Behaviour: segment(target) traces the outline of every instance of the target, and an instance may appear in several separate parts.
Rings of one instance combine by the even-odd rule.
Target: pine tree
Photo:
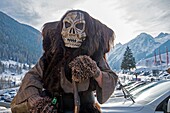
[[[3,65],[1,61],[0,62],[0,75],[3,71]]]
[[[125,51],[123,59],[121,65],[121,69],[124,70],[129,70],[135,68],[136,68],[136,64],[135,59],[133,56],[133,54],[130,48],[127,46],[126,51]]]

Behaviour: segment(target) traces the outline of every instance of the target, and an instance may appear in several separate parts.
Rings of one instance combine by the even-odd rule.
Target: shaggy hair
[[[71,71],[68,66],[69,63],[76,57],[80,55],[86,55],[91,57],[98,64],[100,59],[104,57],[105,59],[105,52],[106,54],[109,50],[114,41],[114,33],[112,29],[108,28],[108,27],[92,17],[86,12],[79,10],[70,10],[62,17],[60,21],[46,23],[42,31],[43,39],[43,43],[44,55],[43,53],[44,69],[43,73],[44,87],[46,88],[51,92],[58,91],[59,89],[60,88],[55,86],[59,86],[59,74],[58,76],[61,67],[64,67],[66,73],[66,77],[71,81]],[[61,32],[63,24],[62,22],[64,18],[67,14],[71,12],[76,12],[80,12],[84,14],[86,23],[86,27],[85,31],[87,36],[85,40],[80,47],[76,49],[65,47],[62,39]]]

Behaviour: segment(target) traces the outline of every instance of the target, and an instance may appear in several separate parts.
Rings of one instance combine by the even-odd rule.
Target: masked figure
[[[107,101],[113,92],[115,88],[117,81],[117,76],[109,67],[105,59],[105,55],[113,44],[114,38],[114,32],[108,27],[92,17],[87,13],[83,11],[79,10],[70,10],[64,15],[60,21],[53,22],[45,24],[42,31],[43,41],[43,46],[44,52],[42,56],[35,66],[30,70],[26,74],[24,78],[17,94],[13,100],[11,104],[11,109],[13,113],[25,113],[29,112],[36,113],[77,113],[99,113],[101,112],[100,108],[97,103],[96,100],[101,104]],[[97,99],[95,99],[94,94],[95,90]]]

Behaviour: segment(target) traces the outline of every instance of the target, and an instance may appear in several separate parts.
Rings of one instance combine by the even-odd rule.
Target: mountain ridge
[[[20,23],[6,14],[0,11],[0,41],[1,39],[0,46],[0,50],[1,48],[0,55],[0,60],[10,60],[19,61],[17,62],[32,64],[37,62],[42,53],[42,47],[41,34],[39,31],[32,27],[28,25],[21,23]]]
[[[1,39],[0,46],[0,50],[1,48],[0,55],[0,60],[12,60],[17,61],[23,63],[28,63],[35,64],[42,54],[42,43],[41,39],[42,37],[40,32],[34,28],[28,25],[21,23],[20,23],[16,20],[10,17],[4,13],[0,11],[0,41]],[[107,55],[108,62],[111,68],[114,69],[120,69],[121,62],[125,51],[127,46],[129,46],[135,58],[136,62],[153,56],[155,51],[158,53],[157,51],[159,50],[161,54],[165,53],[165,46],[168,47],[168,51],[170,51],[170,46],[169,48],[170,42],[170,34],[161,32],[158,36],[154,37],[153,37],[149,34],[143,32],[138,35],[127,43],[123,44],[120,43],[115,45]]]
[[[157,37],[158,38],[153,37],[150,35],[146,33],[142,33],[138,35],[133,39],[126,43],[121,45],[121,44],[116,45],[109,53],[107,59],[108,57],[108,62],[110,66],[113,70],[119,70],[120,68],[121,63],[123,58],[123,55],[127,46],[132,50],[133,55],[135,58],[136,62],[153,56],[154,51],[158,51],[159,47],[162,55],[164,53],[167,51],[163,50],[164,49],[166,48],[163,48],[169,44],[170,45],[169,41],[170,39],[170,34],[161,32]],[[168,51],[170,51],[170,47],[168,45]],[[165,44],[167,45],[164,45]]]

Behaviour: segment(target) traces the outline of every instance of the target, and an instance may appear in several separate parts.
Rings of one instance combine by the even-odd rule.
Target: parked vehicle
[[[167,113],[168,107],[168,102],[170,98],[170,81],[168,80],[164,81],[160,81],[156,82],[151,85],[148,84],[148,87],[146,87],[147,85],[143,88],[141,87],[139,91],[131,95],[131,98],[128,98],[118,102],[112,102],[114,103],[109,102],[102,105],[101,104],[102,112],[105,113]],[[134,101],[131,100],[133,99]]]
[[[5,110],[8,108],[1,106],[0,107],[0,111]]]
[[[166,79],[170,74],[166,73],[162,74],[159,76],[159,79]]]
[[[11,98],[15,98],[13,97],[18,93],[15,91],[10,91],[9,93],[11,96]]]
[[[10,98],[11,98],[11,95],[9,93],[5,93],[0,95],[1,98],[0,99],[3,100]]]

